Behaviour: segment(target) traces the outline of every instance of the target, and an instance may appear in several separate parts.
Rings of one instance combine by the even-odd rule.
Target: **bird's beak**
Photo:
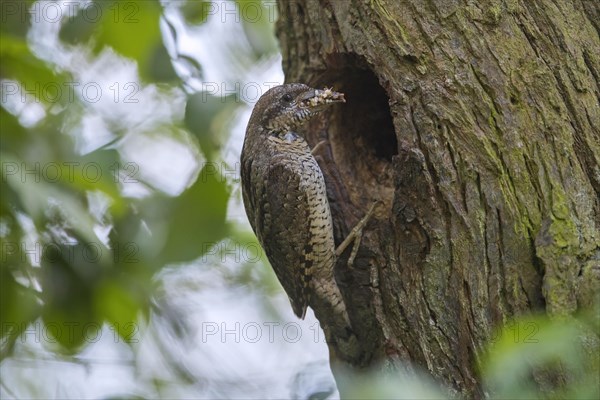
[[[304,93],[300,96],[300,104],[305,107],[312,109],[320,109],[327,105],[334,103],[341,102],[345,102],[344,93],[336,92],[331,89],[326,88],[322,90],[317,89],[308,91]]]

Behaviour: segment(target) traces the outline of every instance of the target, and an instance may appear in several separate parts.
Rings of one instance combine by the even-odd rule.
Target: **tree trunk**
[[[278,29],[287,81],[330,86],[346,94],[347,103],[311,123],[306,133],[310,144],[329,139],[316,156],[326,177],[338,244],[376,199],[385,203],[365,230],[360,251],[352,266],[340,259],[335,271],[361,351],[351,352],[330,345],[333,357],[362,368],[380,362],[409,361],[426,369],[448,386],[469,397],[483,396],[477,371],[477,355],[497,326],[520,313],[544,311],[551,315],[569,315],[593,302],[600,288],[600,106],[600,1],[489,0],[484,7],[476,2],[424,0],[280,0]]]

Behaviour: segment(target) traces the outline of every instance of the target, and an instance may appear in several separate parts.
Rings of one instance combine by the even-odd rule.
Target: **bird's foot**
[[[381,201],[375,201],[371,206],[363,218],[357,223],[344,240],[337,248],[335,252],[336,257],[340,257],[341,255],[352,242],[354,242],[350,256],[347,263],[351,268],[358,251],[362,238],[362,232],[364,228],[372,216],[376,207]]]
[[[321,148],[327,144],[328,144],[328,140],[327,139],[323,139],[316,144],[311,151],[311,153],[313,156],[318,153],[318,152]]]

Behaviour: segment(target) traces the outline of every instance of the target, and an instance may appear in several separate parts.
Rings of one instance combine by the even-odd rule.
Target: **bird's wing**
[[[243,148],[241,158],[241,177],[242,197],[246,212],[247,215],[252,228],[258,237],[259,235],[256,224],[257,208],[256,200],[260,190],[257,179],[259,179],[258,172],[253,164],[253,159],[250,157],[246,157]]]
[[[260,214],[264,217],[258,223],[258,230],[263,248],[278,278],[289,297],[295,314],[300,318],[304,317],[308,303],[307,292],[306,288],[310,281],[313,263],[310,235],[311,219],[306,189],[302,184],[300,175],[286,164],[271,164],[266,180],[258,199]]]

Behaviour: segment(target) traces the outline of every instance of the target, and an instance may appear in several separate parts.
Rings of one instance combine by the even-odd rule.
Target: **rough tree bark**
[[[331,343],[332,356],[357,367],[408,360],[429,370],[436,378],[469,397],[483,396],[476,371],[477,354],[497,326],[516,314],[542,310],[552,315],[568,315],[593,303],[600,286],[600,105],[600,2],[593,0],[497,0],[482,2],[451,0],[280,0],[278,30],[287,82],[299,81],[314,86],[332,85],[346,94],[347,104],[311,123],[308,141],[313,145],[326,137],[330,144],[319,151],[318,160],[326,177],[338,243],[376,199],[385,203],[364,234],[361,250],[351,269],[341,259],[335,270],[346,302],[359,348],[349,351]]]

